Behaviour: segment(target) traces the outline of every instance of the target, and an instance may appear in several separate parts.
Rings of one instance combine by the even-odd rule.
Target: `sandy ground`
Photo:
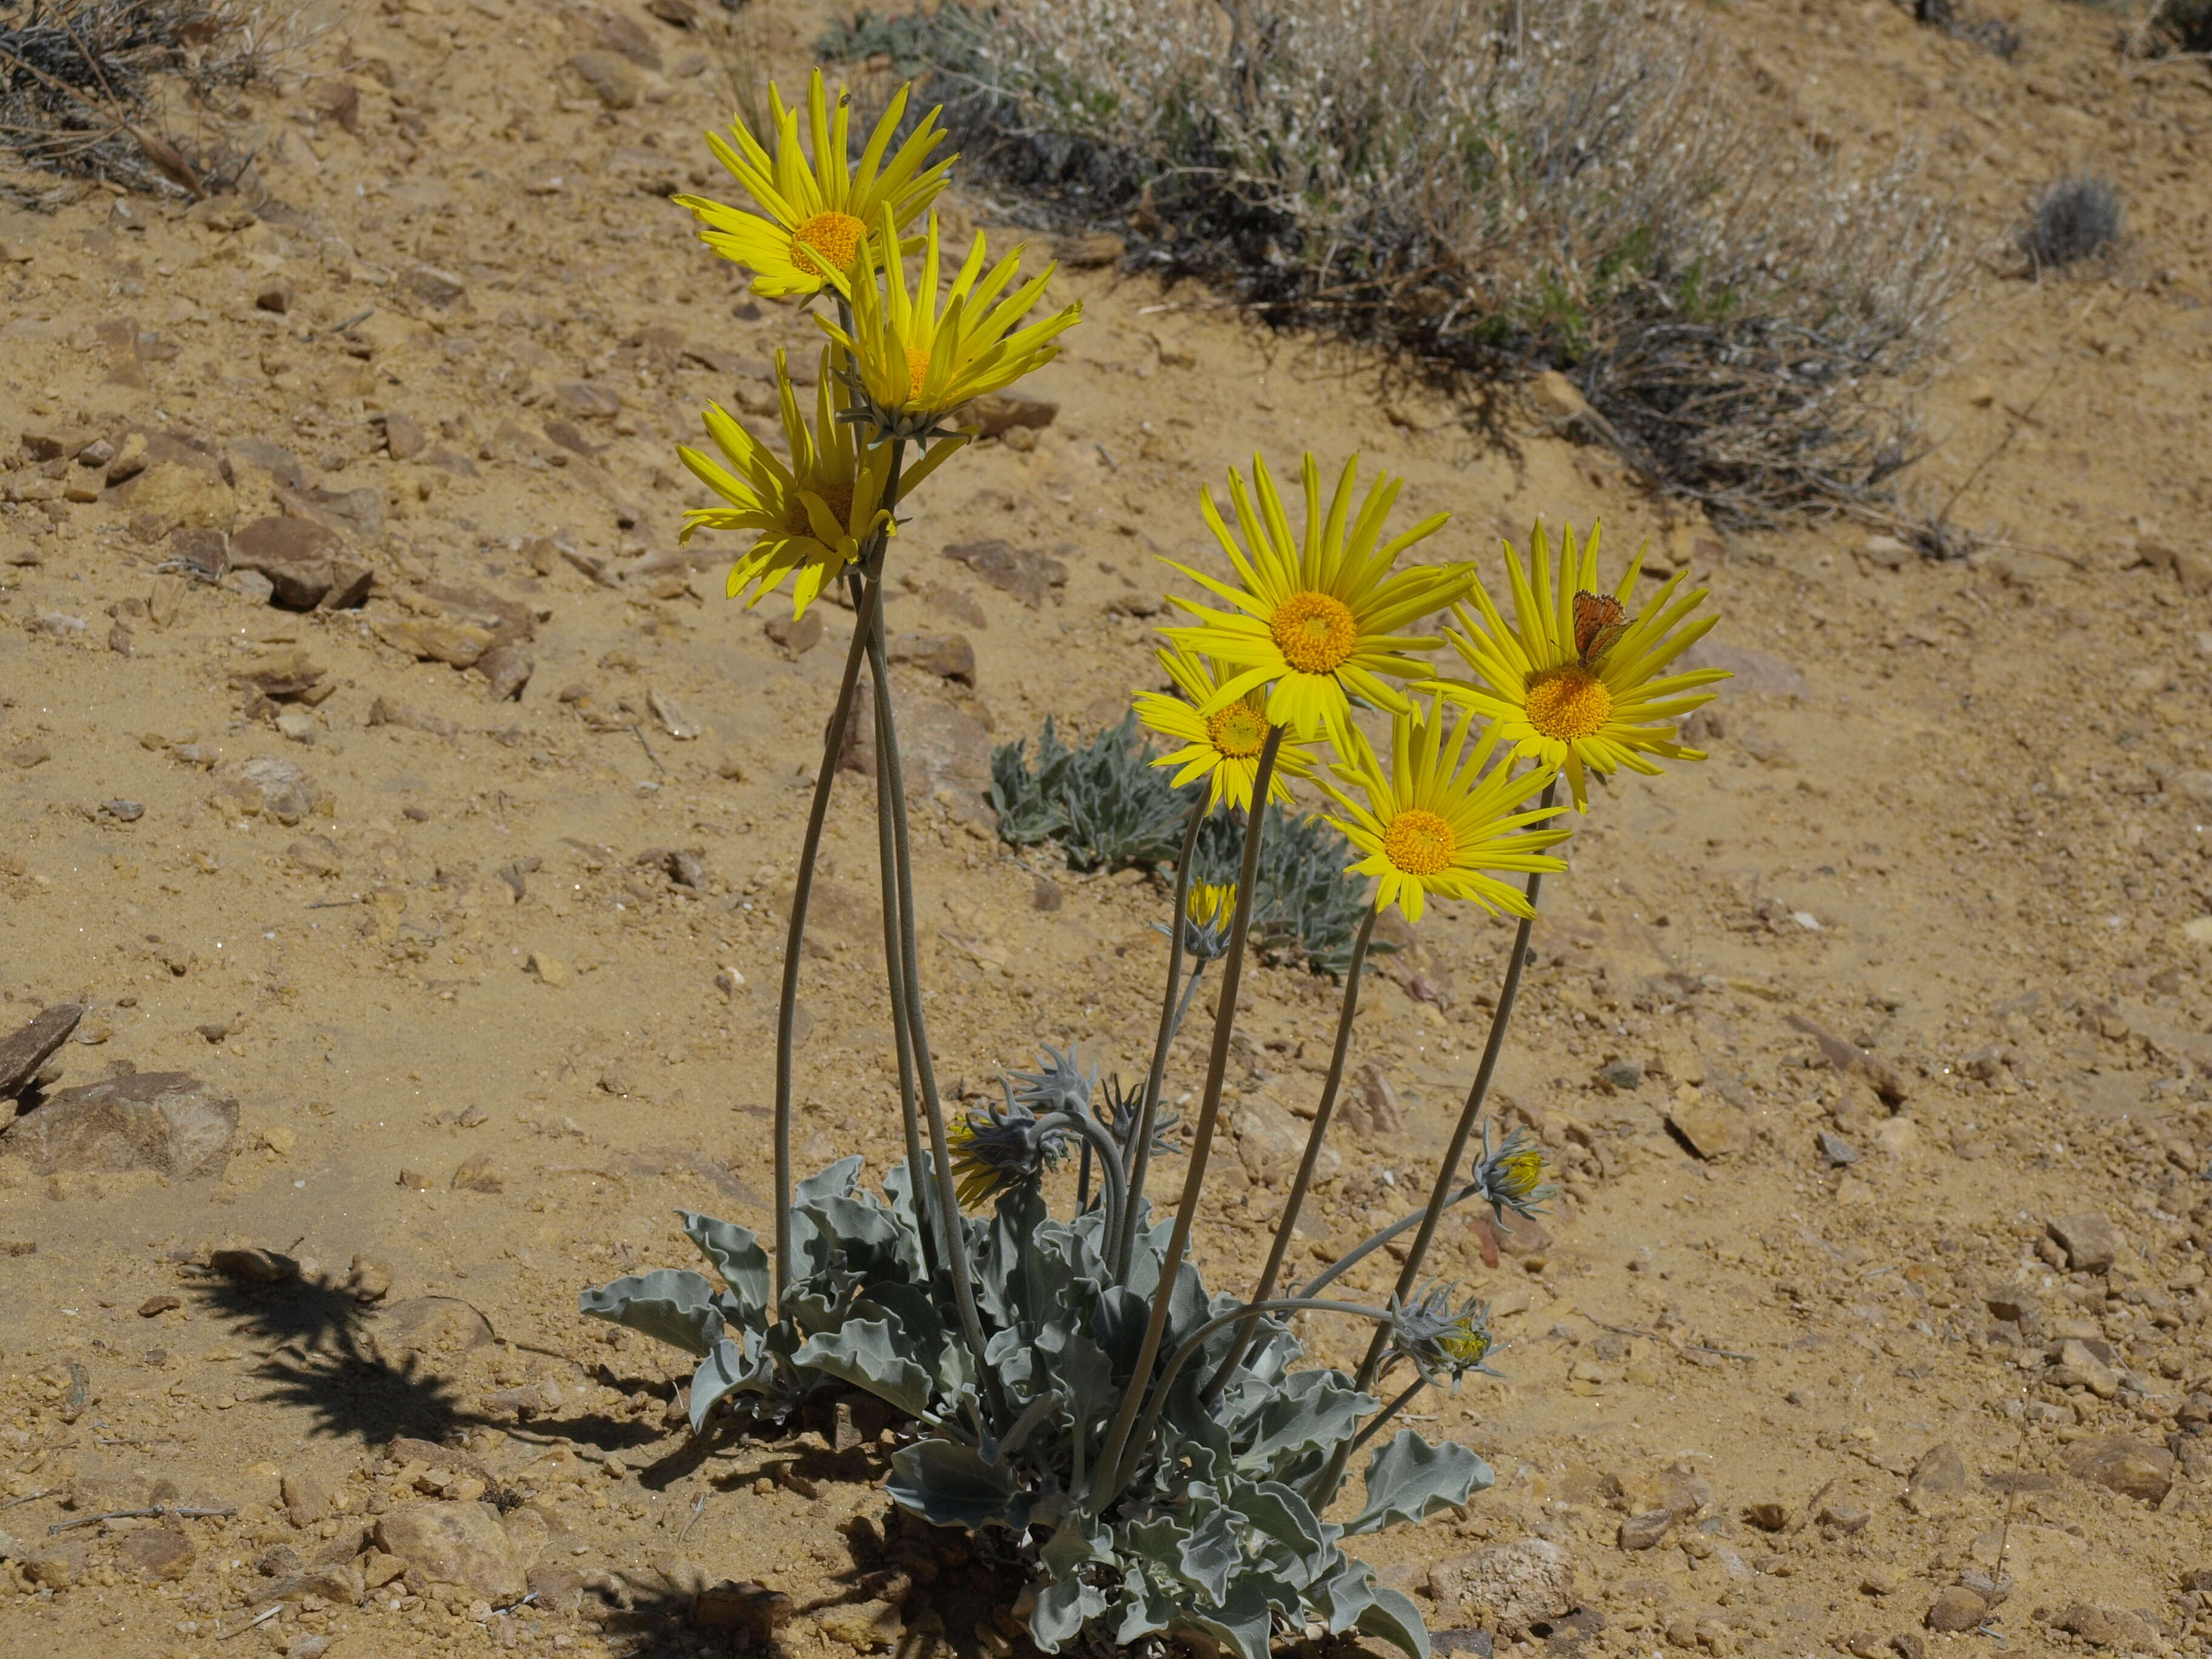
[[[576,1291],[632,1267],[684,1263],[678,1205],[766,1225],[769,1030],[786,891],[848,614],[795,635],[724,602],[716,549],[681,562],[673,533],[698,493],[672,457],[707,398],[759,402],[761,364],[815,337],[805,316],[750,301],[660,194],[710,181],[697,133],[727,111],[698,38],[639,9],[392,1],[350,14],[222,120],[269,195],[255,214],[193,211],[15,173],[39,204],[0,210],[0,1028],[82,1002],[49,1090],[179,1072],[238,1104],[234,1145],[202,1176],[0,1162],[0,1654],[143,1655],[720,1651],[688,1614],[696,1583],[756,1579],[794,1598],[789,1652],[1000,1650],[997,1586],[940,1541],[886,1537],[875,1445],[822,1436],[690,1458],[671,1403],[681,1356],[579,1318]],[[1423,1424],[1481,1450],[1499,1480],[1470,1510],[1376,1540],[1370,1559],[1443,1630],[1480,1623],[1435,1564],[1532,1534],[1571,1553],[1581,1612],[1526,1641],[1595,1653],[2202,1652],[2197,1573],[2212,1586],[2206,1324],[2208,711],[2212,107],[2203,64],[2124,76],[2108,12],[2051,1],[2017,7],[2027,46],[2010,64],[1878,3],[1717,13],[1780,113],[1853,148],[1920,143],[1989,251],[1928,410],[1938,447],[1911,483],[2000,540],[1945,566],[1873,551],[1862,525],[1734,535],[1663,510],[1595,453],[1528,429],[1508,453],[1343,351],[1250,331],[1197,291],[1071,271],[1088,318],[1030,388],[1060,410],[1029,447],[987,443],[933,480],[897,545],[892,630],[966,638],[974,684],[898,668],[923,755],[916,813],[927,995],[945,1073],[980,1083],[1048,1039],[1139,1069],[1160,969],[1157,890],[999,846],[976,791],[988,748],[1059,719],[1091,731],[1150,684],[1158,554],[1200,555],[1197,489],[1249,454],[1364,453],[1407,478],[1407,510],[1455,512],[1433,556],[1485,558],[1539,514],[1691,567],[1726,617],[1712,650],[1740,675],[1702,721],[1713,758],[1599,793],[1547,906],[1502,1090],[1565,1170],[1565,1196],[1493,1269],[1460,1229],[1442,1266],[1497,1303],[1506,1380],[1476,1379]],[[1353,1059],[1389,1079],[1402,1127],[1353,1137],[1306,1226],[1318,1251],[1399,1212],[1469,1079],[1508,933],[1476,917],[1440,915],[1367,996]],[[856,774],[836,793],[821,944],[805,966],[802,1159],[896,1156],[867,787]],[[1334,988],[1278,968],[1253,982],[1237,1155],[1218,1158],[1200,1238],[1210,1278],[1249,1274],[1280,1204],[1265,1133],[1316,1092]],[[195,526],[238,532],[270,516],[323,522],[374,582],[364,606],[297,613],[190,575]],[[2111,273],[2032,284],[2000,240],[2034,187],[2087,166],[2128,193],[2132,240]],[[510,1553],[476,1589],[399,1579],[364,1529],[505,1497]],[[2009,1588],[1980,1635],[1929,1629],[1931,1609],[2004,1550]],[[944,550],[995,537],[1064,568],[1014,592]],[[208,1267],[220,1248],[287,1252],[303,1278],[266,1287]],[[767,0],[780,51],[812,38],[815,12]],[[234,1513],[57,1526],[157,1503]],[[493,1614],[498,1574],[527,1568],[538,1601]]]

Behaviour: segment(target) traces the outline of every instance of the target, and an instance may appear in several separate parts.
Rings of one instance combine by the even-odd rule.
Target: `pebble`
[[[563,988],[570,983],[570,970],[561,962],[545,952],[532,951],[526,960],[526,969],[534,975],[541,983],[553,988]]]
[[[1939,1592],[1923,1618],[1929,1629],[1944,1632],[1959,1632],[1978,1629],[1989,1612],[1984,1597],[1962,1586],[1953,1585]]]
[[[1620,1522],[1617,1535],[1618,1547],[1624,1551],[1642,1551],[1655,1547],[1667,1536],[1676,1518],[1670,1509],[1659,1509],[1632,1516]]]
[[[2087,1212],[2051,1219],[2045,1224],[2051,1238],[2065,1252],[2069,1271],[2102,1273],[2110,1271],[2118,1255],[2118,1237],[2109,1220],[2100,1212]]]

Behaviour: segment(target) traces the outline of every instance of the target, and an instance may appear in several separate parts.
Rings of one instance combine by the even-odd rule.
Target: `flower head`
[[[1698,588],[1677,600],[1680,571],[1632,613],[1628,608],[1641,568],[1640,553],[1609,595],[1599,588],[1597,526],[1578,548],[1571,526],[1561,538],[1555,560],[1540,524],[1534,529],[1528,568],[1510,543],[1504,549],[1515,616],[1510,627],[1486,588],[1478,582],[1470,595],[1479,616],[1458,607],[1459,630],[1448,629],[1445,636],[1474,675],[1473,683],[1438,680],[1435,688],[1490,720],[1516,755],[1566,773],[1577,809],[1587,811],[1587,770],[1609,774],[1622,767],[1652,775],[1662,769],[1647,757],[1698,761],[1705,755],[1676,741],[1674,721],[1711,698],[1697,689],[1728,677],[1712,668],[1665,675],[1662,671],[1712,627],[1717,617],[1687,620],[1708,591]]]
[[[1237,884],[1205,883],[1193,880],[1186,894],[1182,921],[1183,951],[1200,962],[1218,960],[1226,954],[1236,902]]]
[[[1529,828],[1555,816],[1557,808],[1526,806],[1529,797],[1550,781],[1546,772],[1515,774],[1509,764],[1489,765],[1498,744],[1494,726],[1468,751],[1472,712],[1450,721],[1439,702],[1394,717],[1391,763],[1387,773],[1358,728],[1348,728],[1345,757],[1322,786],[1340,810],[1328,818],[1364,856],[1349,869],[1377,878],[1376,903],[1396,904],[1408,922],[1420,920],[1429,895],[1472,901],[1487,908],[1525,916],[1532,913],[1524,892],[1496,872],[1559,872],[1565,862],[1541,851],[1567,838],[1564,830]]]
[[[1012,1101],[1042,1115],[1058,1112],[1079,1113],[1088,1110],[1097,1084],[1098,1070],[1094,1065],[1087,1073],[1082,1068],[1079,1044],[1073,1044],[1064,1053],[1047,1044],[1041,1052],[1036,1072],[1012,1073]]]
[[[1448,1287],[1434,1285],[1398,1312],[1394,1328],[1390,1358],[1408,1359],[1431,1383],[1441,1386],[1447,1379],[1455,1390],[1464,1373],[1472,1370],[1498,1376],[1485,1362],[1495,1346],[1487,1327],[1488,1304],[1472,1297],[1455,1310]]]
[[[1142,726],[1183,745],[1153,759],[1153,766],[1180,766],[1171,781],[1177,788],[1201,776],[1209,781],[1209,811],[1224,805],[1238,811],[1250,809],[1261,753],[1270,727],[1264,694],[1257,690],[1204,713],[1224,683],[1235,673],[1217,661],[1196,656],[1173,642],[1156,654],[1181,695],[1146,691],[1135,696],[1135,708]],[[1288,807],[1293,800],[1286,779],[1310,775],[1315,764],[1311,746],[1287,738],[1279,745],[1268,799]]]
[[[1509,1132],[1493,1152],[1489,1121],[1485,1121],[1483,1154],[1470,1173],[1470,1183],[1477,1189],[1476,1195],[1491,1205],[1497,1219],[1502,1223],[1507,1208],[1524,1217],[1534,1217],[1558,1188],[1543,1181],[1544,1164],[1540,1148],[1528,1142],[1524,1130],[1517,1127]]]
[[[1188,651],[1212,657],[1236,670],[1199,707],[1209,716],[1265,688],[1265,717],[1300,738],[1343,734],[1353,696],[1396,713],[1409,705],[1385,678],[1419,678],[1431,671],[1406,653],[1436,649],[1441,641],[1395,631],[1461,598],[1472,579],[1462,567],[1390,569],[1400,553],[1441,527],[1448,515],[1434,515],[1385,542],[1382,529],[1402,481],[1381,476],[1352,515],[1358,457],[1349,459],[1325,510],[1317,463],[1309,452],[1301,467],[1306,517],[1303,539],[1295,537],[1264,460],[1254,456],[1251,492],[1232,469],[1229,489],[1240,536],[1232,532],[1207,490],[1201,510],[1240,580],[1236,586],[1176,563],[1173,567],[1235,608],[1222,611],[1178,600],[1198,624],[1167,630]]]
[[[1124,1091],[1117,1074],[1109,1078],[1103,1095],[1093,1113],[1124,1151],[1125,1158],[1141,1117],[1144,1091],[1139,1087]],[[1179,1113],[1156,1107],[1151,1152],[1155,1157],[1178,1154],[1183,1150],[1173,1133],[1182,1121]]]
[[[957,1197],[963,1206],[976,1207],[1021,1186],[1033,1184],[1066,1154],[1067,1132],[1044,1129],[1030,1109],[1014,1101],[1009,1091],[1004,1109],[961,1114],[947,1127],[951,1165],[957,1183]]]
[[[924,166],[931,151],[945,140],[933,108],[895,152],[886,155],[905,112],[909,89],[902,86],[878,123],[856,169],[849,161],[848,136],[851,94],[841,86],[833,116],[819,69],[809,81],[803,137],[799,109],[787,108],[772,82],[770,94],[775,152],[773,158],[740,120],[733,125],[734,145],[714,134],[707,135],[710,149],[757,203],[765,217],[696,196],[677,196],[674,202],[692,211],[702,228],[702,237],[714,251],[756,272],[753,291],[768,296],[813,295],[826,286],[848,289],[864,245],[886,235],[892,240],[874,250],[880,259],[896,244],[896,233],[921,212],[944,187],[955,156]]]
[[[1082,317],[1079,301],[1018,328],[1043,297],[1054,265],[1007,294],[1019,275],[1021,247],[985,271],[986,239],[979,233],[939,305],[939,227],[932,214],[915,286],[909,290],[902,259],[878,254],[872,243],[862,244],[853,290],[851,332],[819,316],[819,326],[853,354],[853,378],[863,407],[848,418],[865,418],[887,436],[939,436],[944,417],[975,398],[1002,389],[1058,355],[1053,341]],[[887,207],[882,210],[883,244],[894,247]]]
[[[720,464],[699,449],[678,447],[685,465],[727,504],[689,510],[678,540],[686,542],[701,527],[750,532],[755,539],[728,574],[726,591],[732,599],[751,586],[750,606],[792,577],[794,611],[799,615],[847,564],[860,558],[871,535],[894,529],[885,502],[892,465],[889,445],[867,442],[855,427],[839,419],[847,394],[835,370],[836,353],[824,349],[818,380],[813,420],[803,420],[781,350],[775,360],[782,420],[790,459],[786,464],[718,405],[709,405],[702,422],[721,457]],[[901,474],[901,492],[908,491],[939,464],[953,446],[938,444]]]

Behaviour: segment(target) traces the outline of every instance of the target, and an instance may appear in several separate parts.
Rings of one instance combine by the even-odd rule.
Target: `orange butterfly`
[[[1572,605],[1576,645],[1581,665],[1588,671],[1627,630],[1631,623],[1620,600],[1610,595],[1601,595],[1585,590],[1576,592]]]

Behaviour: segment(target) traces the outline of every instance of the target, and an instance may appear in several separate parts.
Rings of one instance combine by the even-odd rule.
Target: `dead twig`
[[[703,1492],[696,1496],[690,1515],[678,1534],[676,1545],[680,1548],[691,1528],[700,1518],[707,1502],[708,1494]]]
[[[42,1498],[56,1495],[62,1489],[57,1488],[46,1488],[0,1503],[0,1510],[9,1509],[37,1501]]]
[[[145,1508],[108,1512],[76,1518],[70,1522],[51,1525],[48,1530],[51,1534],[112,1520],[129,1518],[165,1518],[170,1516],[186,1518],[226,1517],[237,1515],[235,1508],[204,1508],[167,1505],[155,1505]]]
[[[261,1626],[282,1613],[287,1604],[279,1601],[245,1623],[218,1635],[216,1638],[219,1642],[226,1642]]]

